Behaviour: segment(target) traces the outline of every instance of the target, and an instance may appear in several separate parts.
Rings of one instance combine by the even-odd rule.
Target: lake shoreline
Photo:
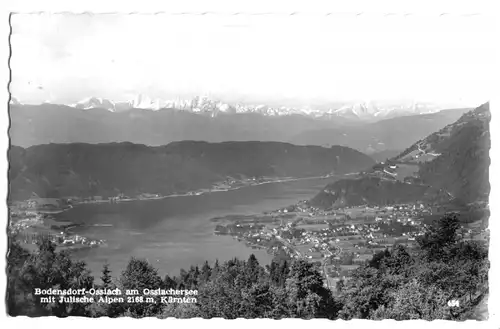
[[[122,204],[104,203],[109,206],[90,204],[86,206],[74,206],[72,210],[55,216],[59,220],[83,224],[78,227],[71,228],[70,232],[95,239],[107,241],[103,248],[95,248],[84,250],[74,250],[73,257],[87,262],[93,272],[98,272],[106,261],[113,265],[111,270],[120,272],[126,266],[126,262],[131,256],[152,259],[159,270],[176,272],[193,264],[202,264],[206,259],[210,262],[236,257],[244,259],[254,252],[266,264],[272,257],[264,250],[256,250],[228,237],[214,235],[214,228],[217,224],[209,219],[216,217],[222,217],[232,214],[241,214],[256,215],[291,205],[300,200],[308,199],[331,180],[342,178],[342,176],[335,177],[307,177],[282,180],[275,185],[268,182],[255,184],[253,188],[231,190],[231,193],[208,193],[195,199],[191,198],[177,198],[170,196],[154,202],[127,202]]]
[[[161,200],[169,198],[182,197],[200,196],[208,194],[233,191],[249,187],[259,186],[267,184],[274,184],[292,182],[305,180],[324,179],[340,176],[352,175],[354,173],[347,173],[349,174],[335,175],[315,176],[295,178],[288,178],[269,181],[256,183],[224,189],[217,189],[205,191],[204,189],[187,192],[183,194],[172,194],[164,196],[155,197],[147,198],[132,198],[113,200],[107,200],[87,201],[83,202],[73,203],[74,206],[89,204],[116,204],[125,202],[144,201]],[[66,209],[65,211],[70,209]]]

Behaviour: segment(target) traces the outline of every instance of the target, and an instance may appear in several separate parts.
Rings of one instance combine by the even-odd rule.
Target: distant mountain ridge
[[[41,144],[54,143],[94,143],[129,142],[155,146],[183,140],[197,140],[211,142],[238,141],[249,141],[253,140],[287,142],[300,145],[315,145],[322,146],[339,145],[351,147],[368,154],[392,149],[403,150],[415,141],[444,126],[458,119],[465,110],[460,109],[443,111],[437,113],[393,118],[372,123],[352,121],[341,117],[329,118],[316,118],[302,115],[268,116],[258,113],[227,113],[214,117],[182,110],[164,109],[154,111],[143,109],[136,109],[112,112],[101,108],[77,109],[63,105],[46,104],[36,105],[19,105],[10,104],[11,127],[9,132],[12,144],[24,147]],[[95,99],[90,101],[96,104],[105,104],[105,100]]]
[[[390,150],[403,150],[416,141],[457,120],[461,115],[471,109],[457,109],[453,110],[444,110],[437,113],[425,114],[399,117],[381,120],[376,122],[363,125],[349,126],[344,126],[333,128],[310,130],[299,133],[290,140],[293,144],[304,145],[321,145],[326,146],[334,144],[348,146],[369,154]]]
[[[487,201],[490,189],[489,180],[489,166],[490,162],[489,153],[490,145],[489,124],[491,116],[488,102],[475,109],[464,114],[459,120],[420,140],[397,156],[376,165],[369,170],[361,173],[358,177],[351,179],[343,179],[327,186],[311,200],[312,204],[323,207],[338,207],[368,204],[389,204],[422,201],[437,202],[455,200],[465,203],[480,201]]]
[[[142,109],[159,110],[163,108],[172,108],[173,103],[169,103],[158,99],[154,100],[142,95],[137,95],[134,99],[127,101],[117,102],[97,97],[90,97],[82,100],[74,104],[70,104],[69,106],[74,108],[86,110],[91,109],[103,109],[107,110],[111,112],[118,112],[127,111],[133,109]]]
[[[333,173],[341,174],[364,169],[373,165],[374,161],[368,156],[349,148],[338,146],[327,148],[315,146],[300,146],[276,142],[236,142],[214,143],[183,141],[157,147],[128,143],[94,144],[53,144],[32,146],[26,149],[12,146],[8,153],[10,165],[9,173],[10,195],[12,199],[28,199],[33,192],[42,197],[79,196],[97,195],[102,196],[114,196],[120,193],[135,195],[142,193],[159,193],[165,195],[190,191],[201,188],[207,188],[230,177],[237,179],[256,177],[302,177],[321,176]]]
[[[157,98],[153,99],[141,93],[129,100],[123,101],[115,101],[98,97],[88,97],[74,104],[68,104],[68,106],[80,109],[103,109],[113,112],[119,112],[134,109],[147,109],[156,111],[163,109],[173,109],[208,115],[214,117],[221,114],[250,113],[257,113],[268,116],[302,115],[317,118],[342,118],[352,120],[373,121],[401,116],[421,114],[436,113],[448,107],[427,102],[405,101],[382,102],[368,101],[360,103],[347,102],[335,103],[335,105],[312,106],[279,106],[263,104],[234,103],[226,102],[206,96],[198,96],[191,98],[179,98],[167,100]],[[18,101],[12,104],[22,104]]]
[[[409,115],[435,113],[441,111],[443,108],[435,104],[414,101],[408,102],[396,102],[390,103],[372,102],[366,102],[351,104],[347,104],[340,108],[334,111],[335,115],[360,119],[371,119],[375,118],[380,119],[386,119],[394,117]]]

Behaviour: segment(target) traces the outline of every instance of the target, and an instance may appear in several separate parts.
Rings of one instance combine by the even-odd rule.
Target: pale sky
[[[11,58],[12,80],[10,88],[13,96],[25,103],[39,103],[46,101],[57,103],[72,103],[91,96],[101,97],[118,101],[131,99],[139,93],[154,98],[170,99],[179,96],[209,94],[229,101],[242,99],[259,101],[289,99],[305,102],[314,101],[381,100],[411,99],[427,101],[479,103],[490,99],[493,83],[491,73],[495,57],[492,39],[492,22],[483,17],[432,16],[330,15],[265,15],[261,16],[233,15],[127,15],[19,14],[12,17]]]

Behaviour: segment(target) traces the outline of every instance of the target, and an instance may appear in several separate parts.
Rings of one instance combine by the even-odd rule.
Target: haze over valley
[[[79,142],[92,143],[129,142],[154,146],[165,145],[174,141],[191,140],[213,142],[236,141],[269,141],[288,142],[299,145],[310,145],[325,146],[340,145],[353,148],[367,154],[390,150],[402,150],[413,142],[458,119],[467,109],[450,109],[421,114],[408,113],[395,110],[395,117],[366,120],[327,112],[307,113],[293,112],[280,115],[273,115],[256,109],[231,113],[208,109],[204,111],[194,111],[192,107],[188,109],[168,108],[153,111],[149,109],[132,108],[125,111],[112,112],[100,107],[92,108],[84,110],[67,106],[46,103],[39,105],[10,105],[11,126],[10,133],[12,145],[26,147],[39,144],[54,143],[72,143]]]

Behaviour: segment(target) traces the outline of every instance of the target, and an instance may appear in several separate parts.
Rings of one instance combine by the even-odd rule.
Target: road
[[[297,254],[297,256],[301,257],[301,258],[303,257],[301,253],[297,250],[294,248],[296,247],[284,239],[277,235],[273,235],[273,237],[274,237],[281,242],[291,250]]]
[[[281,242],[291,250],[296,253],[297,256],[301,258],[305,258],[304,257],[301,252],[294,248],[296,247],[281,237],[277,235],[271,235],[275,238]],[[326,283],[329,290],[334,289],[330,285],[328,278],[326,267],[326,265],[327,257],[324,257],[322,263],[322,267],[325,278]],[[336,247],[338,248],[337,255],[340,255],[342,251],[342,247]],[[325,253],[329,253],[328,257],[329,256],[333,256],[334,255],[330,250],[326,250]]]

